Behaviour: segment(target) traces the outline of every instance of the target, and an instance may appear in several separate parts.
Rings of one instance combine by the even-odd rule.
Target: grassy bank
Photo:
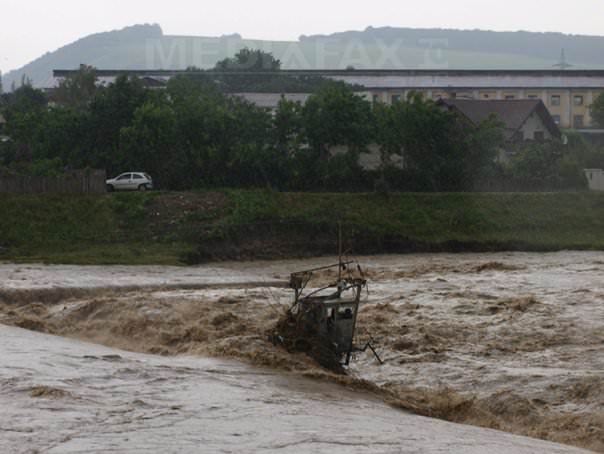
[[[0,260],[68,263],[177,264],[219,259],[262,258],[311,255],[335,252],[338,218],[342,221],[345,245],[356,253],[431,251],[450,251],[604,249],[604,194],[590,193],[530,194],[394,194],[387,196],[372,194],[302,194],[249,191],[225,191],[219,192],[116,194],[99,197],[0,196]]]

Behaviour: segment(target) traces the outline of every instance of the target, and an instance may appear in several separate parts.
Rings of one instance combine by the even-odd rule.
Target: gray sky
[[[302,0],[295,2],[284,0],[221,0],[209,2],[194,2],[190,0],[105,0],[100,2],[65,0],[0,0],[0,70],[6,71],[20,67],[45,53],[56,49],[89,34],[116,29],[139,23],[159,23],[166,34],[212,36],[238,32],[248,39],[295,40],[299,35],[323,34],[349,30],[362,30],[369,26],[429,27],[504,30],[555,31],[578,34],[604,35],[604,2],[600,0],[549,1],[525,0],[448,0],[414,1],[374,0],[367,2],[356,2],[340,0]]]

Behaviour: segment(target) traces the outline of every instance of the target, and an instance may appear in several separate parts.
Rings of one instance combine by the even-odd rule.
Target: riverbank
[[[342,223],[344,246],[354,254],[436,252],[604,250],[604,193],[466,194],[325,194],[229,190],[208,192],[125,194],[113,194],[101,197],[3,196],[0,201],[0,260],[77,264],[150,264],[179,265],[221,260],[295,258],[331,254],[336,250],[338,219]]]

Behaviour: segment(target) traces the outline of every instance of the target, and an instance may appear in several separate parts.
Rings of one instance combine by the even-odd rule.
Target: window
[[[144,179],[143,176],[142,176],[138,174],[133,174],[133,179],[137,180],[141,180]]]
[[[539,142],[543,142],[545,140],[545,136],[543,131],[535,131],[534,134],[534,140]]]
[[[552,95],[551,98],[551,105],[554,106],[559,106],[561,103],[561,99],[560,95]]]
[[[118,181],[129,180],[131,178],[131,174],[124,174],[117,178],[119,179],[117,179]]]
[[[575,95],[573,98],[573,102],[574,106],[582,106],[584,102],[584,99],[582,95]]]
[[[353,318],[353,308],[347,307],[343,307],[338,309],[338,319],[341,320],[352,320]]]
[[[483,98],[485,99],[489,99],[489,94],[483,94]]]
[[[528,97],[528,99],[534,100],[539,99],[539,96],[534,94],[529,94]]]
[[[374,94],[372,98],[374,104],[377,104],[379,101],[379,95],[375,94]]]
[[[575,115],[574,118],[573,124],[574,128],[583,128],[584,124],[584,116],[582,115]]]
[[[515,96],[513,95],[505,95],[505,100],[511,100],[515,99]]]
[[[402,95],[393,95],[392,98],[392,102],[393,104],[398,103],[400,102],[402,97],[400,96]]]
[[[554,121],[557,125],[559,125],[561,120],[561,116],[559,115],[553,115],[552,117]]]

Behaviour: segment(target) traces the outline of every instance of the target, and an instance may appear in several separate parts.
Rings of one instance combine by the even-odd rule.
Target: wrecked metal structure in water
[[[359,264],[352,261],[343,262],[341,258],[338,264],[298,272],[291,274],[289,286],[295,291],[294,303],[285,316],[278,324],[274,333],[269,336],[273,343],[283,345],[289,352],[306,352],[322,366],[335,372],[344,373],[344,366],[349,366],[353,352],[366,351],[369,347],[381,364],[381,360],[370,341],[361,347],[354,344],[361,295],[367,287],[367,281]],[[337,279],[328,285],[317,288],[312,287],[310,283],[317,274],[328,273],[337,268]],[[351,267],[356,264],[356,271]]]

